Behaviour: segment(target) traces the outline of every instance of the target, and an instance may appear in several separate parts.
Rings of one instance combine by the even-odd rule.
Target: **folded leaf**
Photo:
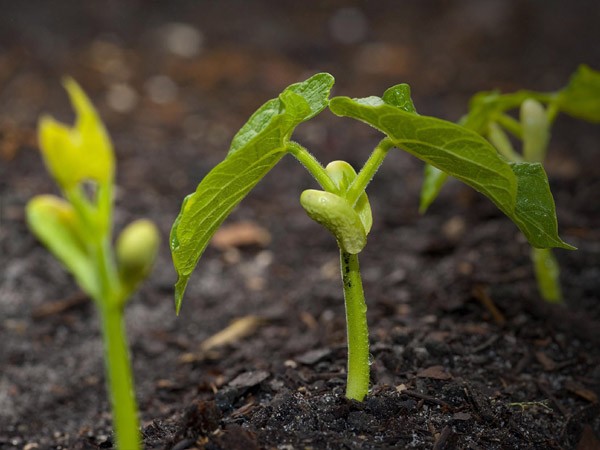
[[[518,225],[532,245],[536,247],[555,247],[572,248],[559,238],[555,229],[551,229],[556,222],[553,199],[549,192],[545,175],[541,166],[529,173],[521,167],[514,173],[512,166],[499,156],[495,148],[485,139],[475,132],[456,124],[435,118],[417,115],[372,97],[367,100],[344,97],[337,97],[330,100],[330,109],[337,115],[350,117],[366,122],[383,132],[397,146],[450,175],[464,182],[485,195],[501,210]],[[546,216],[539,215],[538,211],[546,211]]]
[[[556,103],[561,111],[574,117],[595,123],[600,123],[600,72],[596,71],[585,65],[581,65],[571,78],[569,83],[566,88],[560,91]]]
[[[29,201],[26,208],[27,220],[29,227],[34,234],[68,270],[72,273],[80,287],[94,299],[99,299],[100,291],[94,265],[89,255],[81,235],[81,231],[78,217],[72,206],[61,198],[51,195],[40,195]]]
[[[175,287],[176,310],[179,311],[185,287],[192,272],[213,234],[235,207],[250,191],[275,165],[287,151],[286,146],[296,126],[320,113],[328,105],[329,93],[334,81],[332,76],[322,72],[303,82],[289,86],[277,99],[270,100],[257,110],[235,136],[232,141],[228,155],[222,162],[213,168],[199,184],[195,192],[187,196],[171,230],[170,243],[174,264],[179,277]]]
[[[77,115],[75,126],[71,127],[62,124],[47,116],[42,117],[39,124],[39,137],[40,145],[44,159],[49,171],[63,190],[68,190],[84,180],[93,180],[101,184],[107,184],[112,181],[114,170],[114,157],[111,143],[104,127],[89,99],[73,79],[65,79],[65,86]]]
[[[350,164],[345,161],[333,161],[326,166],[327,172],[337,187],[341,192],[346,192],[348,188],[357,176],[356,172]],[[354,209],[360,218],[366,235],[368,235],[371,229],[373,220],[370,204],[366,192],[363,192],[359,197],[354,207]]]
[[[333,234],[342,250],[351,254],[357,254],[363,249],[367,242],[365,230],[359,215],[345,199],[333,193],[318,190],[310,189],[304,191],[301,195],[300,202],[303,207],[311,218],[326,228]]]

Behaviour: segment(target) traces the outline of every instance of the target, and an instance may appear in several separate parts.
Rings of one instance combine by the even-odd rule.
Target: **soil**
[[[165,239],[155,271],[127,307],[127,323],[146,449],[394,449],[600,449],[600,156],[600,128],[561,116],[554,129],[547,167],[556,202],[562,237],[580,250],[558,252],[565,305],[544,304],[537,293],[526,244],[516,228],[487,200],[456,182],[450,183],[425,217],[417,213],[422,164],[400,151],[390,155],[368,189],[376,223],[361,257],[372,347],[371,392],[362,404],[344,398],[346,352],[344,313],[335,241],[307,217],[296,199],[315,183],[294,160],[285,158],[234,212],[218,245],[210,246],[190,282],[180,317],[174,315],[173,301],[174,274],[167,246],[167,235],[183,198],[225,154],[230,139],[252,111],[287,85],[318,71],[330,71],[337,79],[335,94],[355,96],[376,95],[395,83],[409,82],[419,112],[457,120],[466,110],[469,95],[479,90],[558,89],[580,63],[600,66],[598,1],[442,1],[314,2],[146,2],[131,0],[104,2],[2,2],[0,22],[0,424],[0,449],[112,449],[111,415],[105,391],[101,339],[94,306],[25,227],[23,207],[33,195],[57,191],[45,171],[36,146],[35,125],[41,112],[69,121],[73,116],[59,80],[66,73],[77,79],[92,97],[113,137],[118,159],[115,230],[136,218],[148,217],[157,222]],[[326,113],[298,129],[295,137],[325,162],[344,158],[358,168],[381,137],[373,130]],[[225,343],[207,339],[227,329]]]

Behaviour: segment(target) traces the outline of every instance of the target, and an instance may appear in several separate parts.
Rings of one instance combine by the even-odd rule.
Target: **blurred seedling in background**
[[[546,158],[552,125],[560,112],[582,120],[594,123],[600,123],[600,73],[582,64],[577,70],[566,87],[558,92],[546,93],[525,90],[507,94],[501,94],[495,91],[478,93],[471,100],[468,114],[459,121],[461,125],[486,137],[506,160],[513,163],[525,162],[536,163],[543,163]],[[563,299],[559,275],[560,271],[558,263],[550,248],[539,248],[534,245],[531,249],[531,257],[540,295],[548,302],[560,303]],[[420,210],[423,214],[438,195],[449,175],[429,165],[425,169],[425,177],[421,194]],[[521,142],[521,152],[515,151],[512,140]],[[510,114],[511,110],[519,110],[518,120]]]
[[[533,246],[543,248],[551,247],[572,248],[558,237],[554,203],[543,168],[539,163],[523,162],[507,162],[486,139],[473,130],[450,122],[417,114],[412,102],[408,85],[402,84],[388,89],[382,96],[357,99],[338,97],[328,100],[334,80],[330,74],[320,73],[303,82],[289,86],[279,96],[260,107],[234,137],[227,156],[202,179],[195,192],[186,197],[171,232],[170,243],[174,264],[179,277],[176,286],[176,308],[179,313],[187,282],[213,234],[236,206],[285,154],[293,155],[310,173],[320,186],[321,190],[308,189],[301,194],[300,202],[310,217],[330,231],[338,243],[345,301],[348,344],[347,397],[361,402],[368,392],[370,371],[368,332],[365,301],[359,268],[358,255],[366,244],[372,223],[371,210],[365,189],[391,148],[400,148],[480,191],[495,203],[521,230]],[[324,167],[301,145],[290,139],[297,125],[313,118],[328,106],[334,114],[364,121],[386,134],[357,174],[347,161],[335,161]]]
[[[124,309],[126,302],[150,271],[156,256],[159,242],[158,230],[152,222],[143,219],[132,222],[121,232],[113,251],[112,238],[112,218],[115,160],[110,139],[97,113],[89,100],[74,80],[66,79],[64,84],[77,115],[74,127],[69,127],[46,116],[41,118],[39,125],[39,141],[46,167],[59,186],[64,198],[51,195],[36,196],[27,204],[27,221],[33,233],[72,274],[79,285],[94,301],[100,314],[105,352],[105,360],[117,445],[121,449],[139,449],[141,443],[137,407],[124,322]]]

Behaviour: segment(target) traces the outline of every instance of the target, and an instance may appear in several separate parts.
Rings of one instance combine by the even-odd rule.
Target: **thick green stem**
[[[362,401],[368,392],[370,376],[369,344],[367,319],[366,314],[367,309],[362,284],[359,267],[358,255],[350,254],[340,249],[340,257],[346,312],[348,348],[348,362],[346,396],[351,399]]]
[[[562,303],[562,294],[559,276],[560,272],[559,265],[553,254],[551,249],[546,249],[532,248],[531,253],[531,258],[533,263],[539,292],[546,301],[553,303]]]
[[[287,146],[288,152],[294,156],[309,172],[324,190],[335,194],[339,194],[339,190],[324,168],[309,151],[299,144],[295,142],[289,142]]]
[[[118,301],[112,301],[113,305],[100,308],[103,335],[105,350],[105,360],[106,370],[113,414],[113,420],[118,450],[136,450],[140,448],[141,438],[139,430],[138,410],[135,395],[126,335],[124,326],[123,307],[114,305]]]
[[[388,152],[394,145],[388,138],[384,138],[374,150],[348,189],[345,197],[349,204],[353,206],[355,205],[359,198],[365,191],[367,186],[381,165]]]

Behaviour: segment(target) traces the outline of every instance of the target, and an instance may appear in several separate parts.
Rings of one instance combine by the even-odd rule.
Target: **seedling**
[[[226,158],[207,174],[194,192],[186,197],[171,232],[170,243],[175,267],[179,276],[176,286],[176,308],[178,313],[189,277],[215,231],[247,193],[269,172],[284,155],[291,154],[310,172],[323,190],[304,190],[299,201],[310,217],[330,231],[338,242],[346,312],[348,346],[347,397],[361,401],[369,391],[369,343],[365,301],[359,268],[358,254],[365,246],[372,222],[371,210],[365,189],[391,148],[398,147],[468,184],[488,197],[521,229],[533,246],[573,248],[559,239],[554,204],[545,173],[540,164],[527,162],[510,163],[500,156],[492,145],[477,133],[457,124],[417,114],[411,101],[409,85],[401,84],[388,89],[382,96],[357,99],[338,97],[328,100],[333,81],[332,75],[320,73],[303,82],[292,85],[258,109],[235,136]],[[335,161],[324,167],[301,145],[290,139],[295,127],[319,114],[327,105],[335,115],[349,117],[368,123],[386,135],[376,147],[358,174],[347,162]]]
[[[600,123],[600,72],[595,71],[586,66],[580,66],[566,87],[558,92],[548,93],[529,91],[520,91],[509,94],[501,94],[495,91],[478,93],[472,98],[468,115],[461,119],[460,124],[486,137],[506,160],[515,163],[523,161],[543,163],[546,157],[549,141],[551,127],[559,112],[594,123]],[[562,303],[562,295],[559,277],[560,269],[557,261],[550,248],[538,248],[533,245],[530,254],[540,294],[547,302]],[[438,195],[447,178],[447,174],[430,166],[426,166],[421,198],[420,210],[423,214]],[[509,134],[515,139],[522,142],[521,153],[517,152],[513,146]],[[519,121],[508,113],[512,110],[519,110]]]
[[[103,125],[91,103],[79,86],[70,78],[64,84],[77,115],[75,127],[68,127],[49,117],[42,117],[39,124],[40,147],[48,170],[57,183],[64,197],[45,195],[35,197],[27,204],[27,219],[30,229],[39,239],[72,274],[79,285],[95,302],[100,314],[105,350],[105,362],[112,407],[117,446],[122,449],[139,449],[141,444],[138,416],[123,317],[125,302],[149,273],[155,258],[159,241],[158,231],[153,223],[144,219],[135,221],[126,227],[117,239],[115,257],[112,247],[112,204],[115,164],[112,145]]]

